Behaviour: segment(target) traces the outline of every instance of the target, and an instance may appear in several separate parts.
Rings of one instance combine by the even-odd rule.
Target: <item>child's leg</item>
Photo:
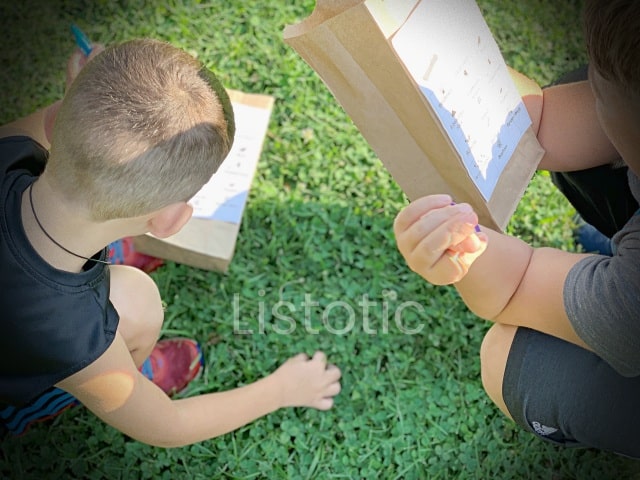
[[[510,325],[494,324],[489,330],[485,336],[481,346],[480,356],[481,362],[481,374],[483,387],[490,398],[508,418],[513,419],[505,404],[502,394],[502,387],[505,369],[510,348],[518,328]]]
[[[637,427],[640,423],[640,411],[637,407],[637,400],[640,396],[640,377],[622,377],[595,354],[573,344],[533,330],[499,325],[494,325],[484,339],[481,353],[483,382],[489,395],[517,424],[541,438],[552,443],[573,447],[590,447],[621,454],[640,459],[640,438]]]
[[[161,299],[156,284],[147,274],[136,268],[119,265],[111,267],[111,286],[110,299],[120,316],[119,331],[123,336],[135,363],[146,377],[150,379],[167,394],[172,394],[180,391],[199,374],[203,366],[203,359],[199,345],[193,339],[179,338],[163,340],[157,343],[164,316]]]
[[[155,283],[147,274],[136,268],[122,265],[112,265],[110,267],[111,284],[110,299],[120,317],[118,329],[122,335],[137,366],[140,367],[151,352],[158,339],[164,316],[160,295]]]
[[[552,178],[554,183],[585,221],[606,236],[611,237],[622,228],[638,209],[638,204],[630,191],[627,173],[627,167],[615,168],[608,166],[603,166],[574,172],[552,172]]]

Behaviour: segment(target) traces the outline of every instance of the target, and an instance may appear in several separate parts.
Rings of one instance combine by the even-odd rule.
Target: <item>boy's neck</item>
[[[51,187],[43,173],[22,195],[21,217],[28,240],[39,255],[52,266],[58,269],[71,272],[80,272],[89,258],[106,247],[110,243],[132,233],[125,231],[125,225],[119,221],[99,222],[92,221],[81,209],[75,208]]]

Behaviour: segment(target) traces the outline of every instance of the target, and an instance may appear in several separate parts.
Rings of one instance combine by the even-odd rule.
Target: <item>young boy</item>
[[[2,129],[0,144],[0,309],[3,313],[0,325],[0,402],[17,406],[37,408],[50,401],[51,388],[55,386],[72,395],[104,421],[139,441],[160,446],[179,446],[221,435],[284,406],[307,406],[323,410],[331,408],[340,388],[340,371],[319,351],[310,359],[303,354],[291,358],[270,375],[254,383],[234,390],[173,400],[158,386],[162,379],[151,381],[139,370],[154,348],[164,316],[158,292],[151,278],[136,268],[105,264],[105,246],[120,238],[150,232],[162,238],[177,232],[192,215],[188,201],[214,173],[230,149],[234,131],[232,109],[225,92],[212,73],[186,53],[160,41],[136,40],[109,48],[89,60],[70,87],[52,123],[52,109],[39,112]],[[199,354],[187,340],[170,343],[172,352],[152,374],[171,377],[191,375]],[[54,124],[49,155],[47,133]]]
[[[581,215],[599,222],[598,229],[612,233],[613,256],[571,253],[549,248],[533,248],[518,239],[483,228],[481,234],[473,231],[478,218],[469,205],[452,205],[448,195],[434,195],[418,199],[399,213],[394,226],[398,247],[412,269],[432,283],[455,285],[466,305],[479,316],[495,322],[485,337],[481,350],[482,378],[486,391],[502,412],[524,428],[549,441],[562,445],[591,447],[640,458],[640,334],[640,216],[637,212],[640,188],[640,2],[633,0],[586,0],[585,29],[590,61],[589,80],[550,87],[527,103],[546,154],[540,168],[559,171],[577,171],[560,181],[571,192],[573,204],[592,208]],[[625,184],[602,195],[602,202],[592,196],[613,178],[624,178]],[[625,162],[622,170],[613,164],[618,156]]]

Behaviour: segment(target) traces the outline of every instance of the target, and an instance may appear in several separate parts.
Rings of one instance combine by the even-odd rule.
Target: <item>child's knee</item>
[[[509,416],[502,394],[502,387],[509,353],[517,328],[509,325],[495,324],[488,331],[483,340],[480,351],[481,367],[481,374],[483,386],[491,399],[505,414]]]
[[[120,316],[120,328],[127,338],[143,337],[145,342],[155,342],[163,322],[164,316],[160,294],[156,284],[150,276],[137,268],[122,266],[111,266],[111,290],[110,299]]]

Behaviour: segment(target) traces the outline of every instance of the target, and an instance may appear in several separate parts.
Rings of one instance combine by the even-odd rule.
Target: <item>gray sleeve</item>
[[[613,257],[593,256],[578,262],[570,271],[565,282],[563,293],[565,308],[570,321],[580,338],[617,371],[622,375],[630,377],[640,375],[640,215],[635,215],[614,238],[616,252]]]

